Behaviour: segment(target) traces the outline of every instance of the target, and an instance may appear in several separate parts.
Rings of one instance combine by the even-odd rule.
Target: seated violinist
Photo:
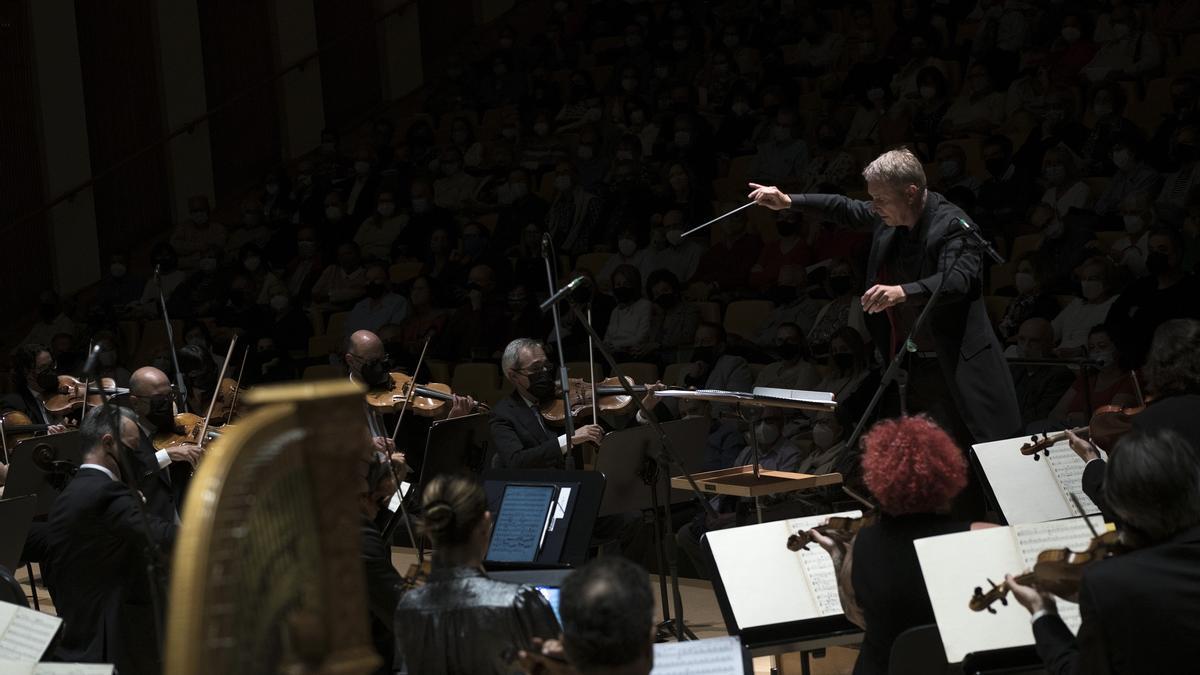
[[[49,350],[45,345],[34,343],[20,345],[13,355],[12,372],[13,392],[0,398],[0,413],[19,412],[28,418],[30,424],[45,424],[47,433],[59,433],[66,430],[63,416],[46,410],[46,401],[58,391],[58,377],[54,360]]]
[[[837,574],[839,595],[846,617],[866,632],[854,671],[857,675],[886,672],[893,642],[900,633],[912,627],[934,623],[934,615],[912,541],[922,538],[993,526],[987,523],[967,523],[950,518],[949,505],[968,482],[965,455],[946,432],[926,416],[916,416],[880,421],[863,437],[861,462],[864,482],[879,505],[878,521],[861,528],[854,536],[838,531],[809,530],[810,537],[830,554]]]
[[[349,338],[346,351],[343,356],[343,361],[351,380],[366,385],[370,391],[389,390],[393,384],[390,374],[391,364],[383,342],[375,333],[367,330],[354,331]],[[387,453],[391,456],[394,462],[401,463],[405,462],[405,453],[396,451],[396,446],[389,435],[385,424],[376,424],[376,417],[373,413],[369,418],[371,422],[373,442],[377,450]],[[475,409],[476,403],[472,397],[454,395],[447,414],[447,418],[459,417],[470,413]]]
[[[1145,431],[1170,429],[1191,440],[1200,439],[1200,321],[1192,319],[1175,319],[1162,323],[1155,332],[1143,371],[1145,375],[1149,402],[1141,413],[1113,422],[1118,427],[1129,426],[1134,429]],[[1070,446],[1086,464],[1081,480],[1083,491],[1100,507],[1106,516],[1111,515],[1106,509],[1103,492],[1106,465],[1093,442],[1072,437]],[[1124,418],[1119,413],[1109,417]]]
[[[153,441],[161,434],[169,435],[176,432],[176,395],[166,374],[157,368],[147,366],[137,370],[131,375],[128,405],[137,415],[139,443],[133,454],[137,464],[137,475],[133,477],[146,502],[147,510],[162,519],[174,523],[185,489],[188,472],[172,471],[171,467],[176,464],[181,468],[186,464],[195,466],[204,450],[194,443],[176,444],[162,450],[157,450]]]
[[[1121,541],[1135,550],[1089,564],[1083,571],[1077,596],[1082,622],[1075,637],[1058,615],[1054,597],[1033,587],[1017,583],[1011,575],[1005,579],[1015,598],[1031,612],[1037,650],[1048,672],[1054,675],[1077,673],[1163,673],[1186,672],[1200,663],[1200,602],[1200,583],[1195,572],[1200,566],[1200,452],[1181,435],[1169,430],[1133,431],[1121,438],[1113,451],[1103,492],[1116,520]]]

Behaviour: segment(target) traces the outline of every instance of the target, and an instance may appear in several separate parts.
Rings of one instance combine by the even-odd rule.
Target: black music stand
[[[605,476],[597,471],[536,469],[490,469],[482,475],[490,512],[499,512],[506,485],[554,485],[556,500],[563,487],[572,490],[562,520],[547,538],[556,537],[559,541],[543,547],[541,553],[532,563],[501,563],[485,560],[485,569],[529,569],[575,567],[585,562],[593,530],[605,488]],[[546,554],[556,552],[552,559]]]
[[[629,427],[606,435],[600,444],[594,469],[605,475],[607,482],[599,514],[603,516],[653,508],[651,496],[647,489],[647,469],[653,473],[661,439],[654,427],[644,425]],[[708,419],[698,417],[661,423],[662,427],[689,473],[700,472],[704,467],[709,423]],[[671,491],[671,504],[691,502],[696,496],[688,490],[676,489]]]
[[[419,473],[415,482],[422,485],[427,484],[438,475],[449,474],[469,474],[478,475],[482,473],[491,443],[491,438],[487,415],[472,414],[465,416],[433,422],[428,434]]]
[[[54,501],[83,461],[78,432],[65,432],[27,439],[16,444],[10,452],[10,466],[4,494],[6,498],[12,498],[33,495],[37,495],[34,517],[47,515],[51,511]]]
[[[34,515],[36,495],[25,495],[18,497],[0,499],[0,523],[4,524],[0,542],[0,565],[11,572],[15,571],[21,560],[21,555]]]

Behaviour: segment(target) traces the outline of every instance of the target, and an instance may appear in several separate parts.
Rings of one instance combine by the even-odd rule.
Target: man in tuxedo
[[[197,444],[185,443],[158,451],[153,444],[154,436],[162,431],[175,430],[175,396],[169,379],[163,371],[149,366],[138,369],[131,375],[128,407],[136,413],[138,441],[134,446],[135,475],[129,477],[145,497],[147,510],[161,519],[173,522],[177,519],[191,471],[203,451]]]
[[[908,411],[928,413],[963,440],[975,443],[1011,437],[1021,429],[1021,420],[1012,378],[987,315],[981,288],[981,255],[967,237],[956,237],[960,220],[971,222],[965,213],[939,193],[928,190],[922,163],[907,149],[884,152],[863,170],[871,202],[824,194],[784,194],[777,188],[750,183],[749,199],[774,210],[809,208],[823,212],[825,218],[874,233],[867,266],[868,291],[860,298],[874,342],[889,360],[902,345],[908,350]],[[939,302],[911,344],[904,341],[924,305],[940,285]]]
[[[1189,440],[1169,429],[1145,432],[1134,430],[1121,439],[1112,455],[1103,492],[1116,519],[1122,541],[1134,547],[1132,551],[1090,564],[1084,570],[1077,597],[1082,621],[1076,637],[1058,615],[1054,597],[1040,590],[1017,583],[1011,575],[1005,578],[1017,601],[1031,612],[1036,648],[1047,670],[1054,675],[1077,673],[1177,673],[1184,665],[1200,663],[1200,601],[1200,581],[1195,573],[1200,559],[1200,453]]]
[[[153,591],[164,599],[165,585],[148,578],[146,555],[167,554],[177,533],[173,520],[161,519],[143,508],[134,491],[134,479],[124,469],[137,473],[136,451],[140,432],[130,413],[114,406],[93,408],[81,424],[80,437],[85,450],[79,471],[54,503],[47,527],[49,585],[56,609],[63,620],[61,639],[54,657],[66,662],[114,663],[122,675],[159,672],[161,668],[159,647],[156,643]],[[165,575],[165,558],[155,561]],[[159,584],[156,592],[151,590],[150,583]]]
[[[566,435],[551,429],[539,412],[540,405],[561,395],[557,389],[556,369],[548,358],[541,342],[527,338],[519,338],[509,343],[503,352],[501,365],[505,376],[514,386],[514,391],[493,407],[490,422],[491,433],[495,450],[494,465],[504,468],[564,468],[567,464],[568,443]],[[576,428],[570,444],[573,449],[586,442],[600,444],[605,432],[598,424],[586,424]],[[582,468],[579,453],[573,452],[574,468]]]

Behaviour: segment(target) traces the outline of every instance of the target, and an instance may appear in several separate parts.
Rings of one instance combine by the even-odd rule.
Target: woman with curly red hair
[[[887,673],[892,643],[899,634],[912,627],[934,623],[934,617],[912,541],[917,539],[990,526],[986,523],[957,522],[949,514],[950,504],[968,482],[965,456],[947,432],[927,417],[915,416],[880,421],[863,437],[861,462],[864,482],[879,504],[880,512],[877,522],[862,529],[853,538],[811,531],[814,540],[830,553],[837,573],[839,593],[846,616],[866,631],[854,674]],[[855,558],[875,563],[853,566]]]

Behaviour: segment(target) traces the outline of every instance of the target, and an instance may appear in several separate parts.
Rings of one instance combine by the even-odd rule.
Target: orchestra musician
[[[910,352],[905,364],[908,374],[908,410],[930,414],[962,441],[982,442],[1010,437],[1020,429],[1021,421],[1011,375],[986,311],[981,292],[981,255],[964,236],[954,237],[960,230],[959,220],[971,222],[965,212],[938,193],[928,189],[922,162],[906,148],[882,153],[862,171],[872,201],[860,201],[833,194],[785,194],[775,187],[751,184],[750,199],[773,210],[812,209],[822,212],[824,218],[874,232],[867,265],[868,289],[861,298],[873,339],[887,360],[894,356],[934,289],[942,285],[938,307],[932,311],[913,345],[904,345]]]
[[[154,437],[160,433],[174,431],[176,424],[176,394],[167,375],[156,367],[148,366],[137,369],[131,376],[127,405],[136,415],[138,439],[134,454],[138,475],[130,477],[145,498],[147,511],[162,519],[174,523],[181,507],[191,468],[195,466],[203,452],[201,447],[192,443],[182,443],[160,450],[154,447]]]
[[[1195,573],[1200,556],[1200,454],[1193,443],[1169,428],[1147,431],[1133,430],[1119,440],[1109,462],[1102,494],[1116,518],[1121,541],[1135,547],[1132,551],[1091,563],[1083,569],[1078,595],[1082,623],[1075,637],[1059,616],[1053,596],[1021,584],[1010,575],[1005,580],[1018,602],[1030,611],[1038,654],[1051,675],[1082,673],[1154,673],[1185,672],[1200,662],[1200,580]]]
[[[381,659],[381,664],[375,673],[382,675],[394,672],[392,665],[395,648],[393,621],[403,582],[392,562],[390,546],[384,540],[382,530],[378,523],[381,515],[391,515],[386,505],[397,489],[388,457],[379,451],[370,450],[363,465],[363,482],[358,497],[360,512],[360,545],[365,577],[372,643]]]
[[[23,412],[35,424],[47,424],[47,433],[59,433],[67,430],[64,417],[47,411],[43,402],[49,397],[57,392],[59,385],[56,365],[48,347],[37,343],[27,343],[19,346],[13,355],[12,374],[14,391],[0,398],[0,413],[15,411]]]
[[[136,456],[141,433],[131,414],[117,405],[90,409],[79,430],[84,452],[78,472],[55,501],[46,528],[47,553],[46,580],[59,616],[63,619],[62,632],[54,656],[60,661],[114,664],[122,675],[158,674],[161,668],[149,583],[158,583],[147,575],[146,552],[150,544],[167,554],[177,533],[174,518],[163,519],[142,506],[132,490],[137,488],[137,477],[123,474],[125,465],[140,471]],[[158,588],[159,598],[165,597],[165,588]]]
[[[965,456],[948,433],[926,416],[914,416],[880,421],[864,436],[862,457],[863,481],[880,506],[878,521],[861,528],[857,533],[809,531],[809,536],[831,555],[837,576],[839,596],[846,617],[866,631],[854,671],[855,675],[886,674],[894,638],[909,628],[934,623],[934,616],[913,543],[915,539],[994,526],[988,523],[959,521],[948,514],[950,503],[967,483]]]
[[[493,523],[482,484],[468,477],[442,475],[434,478],[424,489],[422,501],[425,531],[434,544],[430,576],[424,585],[409,591],[402,597],[395,613],[396,645],[395,667],[410,673],[508,674],[511,670],[500,654],[508,648],[531,648],[533,638],[551,639],[559,635],[558,623],[548,602],[536,588],[491,579],[483,572],[483,561],[490,540]]]

